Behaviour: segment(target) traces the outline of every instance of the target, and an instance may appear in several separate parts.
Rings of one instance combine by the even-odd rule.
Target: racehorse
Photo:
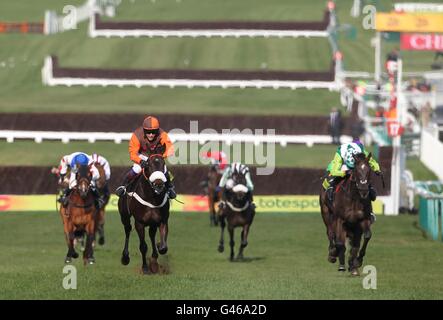
[[[86,232],[86,246],[83,255],[84,264],[91,264],[95,263],[95,259],[93,255],[93,248],[92,244],[95,236],[96,214],[97,214],[95,203],[95,199],[91,190],[91,174],[88,165],[80,165],[78,169],[76,180],[77,180],[77,184],[73,189],[68,197],[68,205],[65,207],[61,206],[60,213],[64,226],[65,237],[68,248],[68,252],[65,259],[65,263],[69,263],[72,262],[72,258],[78,258],[78,254],[74,248],[74,244],[75,232]]]
[[[166,169],[165,162],[161,154],[152,154],[148,160],[148,165],[142,169],[142,174],[135,178],[131,184],[127,187],[127,193],[119,198],[118,206],[122,224],[124,225],[125,235],[125,243],[121,259],[122,265],[128,265],[130,261],[128,246],[129,242],[130,233],[132,229],[130,217],[134,217],[135,223],[135,228],[138,234],[140,242],[140,250],[142,257],[142,273],[148,274],[149,270],[153,273],[157,273],[159,268],[157,260],[159,254],[166,254],[168,249],[167,244],[168,226],[168,222],[170,206],[166,188]],[[148,269],[146,257],[148,248],[145,239],[145,227],[149,226],[149,235],[152,247],[152,258]],[[160,243],[156,244],[154,239],[158,228],[160,232]]]
[[[337,256],[339,259],[339,271],[345,271],[345,264],[346,238],[350,239],[351,249],[348,262],[350,274],[355,276],[359,275],[358,268],[362,265],[368,243],[372,236],[370,211],[368,209],[370,205],[369,193],[370,175],[371,170],[369,163],[371,153],[367,157],[362,153],[354,155],[355,165],[353,169],[349,171],[347,176],[337,186],[334,198],[332,205],[327,198],[326,192],[322,186],[320,196],[320,204],[322,217],[327,230],[327,234],[329,241],[329,250],[328,261],[335,264]],[[364,239],[362,247],[360,248],[362,235]]]
[[[243,257],[243,250],[248,244],[247,238],[249,233],[250,227],[253,221],[255,214],[255,210],[251,205],[248,195],[248,189],[246,186],[246,180],[245,175],[235,171],[232,176],[234,183],[232,190],[226,192],[226,199],[220,211],[220,216],[219,216],[221,228],[221,235],[218,249],[219,253],[224,251],[224,230],[227,220],[228,226],[228,230],[230,238],[230,261],[234,261],[234,229],[240,226],[242,227],[241,238],[241,243],[237,259],[242,261]]]
[[[99,194],[103,199],[104,202],[98,211],[96,228],[96,232],[100,235],[98,241],[99,245],[104,245],[105,241],[104,231],[105,217],[105,209],[107,204],[109,203],[110,195],[109,189],[107,184],[105,171],[103,166],[98,163],[94,164],[97,169],[99,173],[100,177],[96,182],[96,187]]]
[[[218,185],[221,179],[221,175],[215,165],[212,165],[208,173],[208,204],[210,216],[210,226],[218,226],[218,219],[216,210],[215,205],[216,202],[220,201],[220,193],[218,190]]]

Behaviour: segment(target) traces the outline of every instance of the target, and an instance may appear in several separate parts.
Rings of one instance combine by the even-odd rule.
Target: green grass
[[[215,0],[169,0],[151,1],[139,0],[133,2],[125,1],[117,8],[115,20],[134,21],[212,21],[223,20],[258,21],[262,20],[267,21],[304,21],[308,20],[321,21],[323,18],[323,13],[326,7],[326,1],[308,1],[278,0],[270,2],[265,0],[244,0],[240,1],[232,0],[225,0],[221,1]]]
[[[377,272],[377,290],[365,290],[362,286],[363,276],[355,278],[337,272],[337,266],[327,263],[327,242],[322,221],[318,213],[306,214],[257,214],[249,236],[249,244],[245,251],[246,263],[230,263],[228,259],[229,245],[222,255],[216,251],[219,237],[219,229],[209,228],[208,215],[200,213],[175,213],[170,217],[169,254],[159,257],[159,263],[167,273],[159,275],[141,276],[140,271],[141,261],[136,233],[131,235],[130,245],[131,263],[125,267],[119,263],[124,240],[124,233],[117,213],[108,213],[106,227],[107,243],[95,251],[96,265],[84,267],[80,261],[75,261],[78,279],[77,290],[66,290],[62,288],[64,257],[67,250],[64,243],[63,228],[58,214],[54,212],[42,213],[1,213],[0,218],[0,280],[2,284],[0,299],[196,299],[417,299],[441,299],[443,244],[422,238],[421,232],[414,226],[417,216],[379,217],[373,228],[373,238],[369,244],[365,264],[376,266]],[[237,250],[240,231],[235,231]]]
[[[419,158],[415,157],[407,159],[406,168],[411,171],[413,175],[414,180],[421,181],[428,181],[432,180],[434,181],[439,180],[437,176],[422,163]]]
[[[16,141],[13,143],[7,143],[4,141],[0,141],[0,164],[3,166],[13,165],[26,166],[32,165],[39,166],[56,166],[63,155],[78,151],[82,151],[90,154],[96,152],[104,156],[110,162],[111,166],[127,166],[131,164],[127,150],[128,146],[127,142],[116,144],[112,142],[100,142],[91,144],[87,142],[71,142],[68,144],[63,144],[59,142],[45,142],[38,144],[32,141]],[[316,145],[311,148],[304,145],[289,145],[284,148],[279,145],[275,145],[275,160],[276,166],[285,167],[325,168],[332,158],[335,151],[336,147],[332,145]],[[239,158],[243,163],[245,159],[245,146],[237,145],[232,147],[232,154]],[[255,154],[262,150],[253,148]],[[267,156],[267,150],[272,151],[265,148],[264,156]],[[248,149],[254,147],[249,144]]]
[[[0,14],[0,22],[20,22],[24,21],[31,22],[43,22],[44,16],[46,10],[54,10],[61,15],[63,7],[67,5],[71,5],[78,6],[84,4],[87,0],[44,0],[32,1],[32,6],[29,0],[20,0],[12,1],[2,0]]]
[[[302,90],[242,89],[128,88],[43,87],[41,79],[41,69],[44,57],[50,54],[58,55],[62,66],[113,68],[133,68],[235,69],[298,70],[328,70],[331,62],[331,51],[326,39],[248,39],[192,39],[188,38],[152,39],[92,39],[87,36],[86,24],[81,24],[77,30],[49,36],[38,35],[4,34],[0,37],[0,97],[0,112],[145,112],[149,112],[233,114],[327,114],[332,106],[338,104],[338,94],[324,90]],[[245,2],[231,1],[218,5],[199,2],[199,10],[195,10],[196,1],[189,2],[158,1],[154,4],[149,1],[125,2],[119,9],[119,16],[129,18],[136,12],[135,18],[140,17],[166,19],[177,19],[183,15],[184,19],[207,17],[216,19],[216,16],[235,19],[235,14],[247,20],[263,17],[289,19],[317,16],[321,19],[324,3],[313,5],[308,1],[298,4],[289,12],[290,1],[286,0],[277,5],[263,1],[258,5],[254,2],[254,10],[249,10],[251,4],[249,0]],[[17,19],[34,16],[36,11],[54,7],[56,2],[47,0],[37,5],[26,7],[22,1],[2,5],[3,19],[12,19],[17,11]],[[66,3],[60,3],[60,9]],[[226,15],[233,10],[234,14]]]

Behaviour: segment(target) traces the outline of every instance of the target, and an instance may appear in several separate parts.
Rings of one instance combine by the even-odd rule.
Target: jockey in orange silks
[[[129,144],[129,152],[130,158],[134,163],[132,167],[128,172],[122,185],[116,189],[116,193],[119,197],[126,193],[126,188],[133,179],[141,173],[143,168],[147,167],[150,154],[162,154],[165,159],[173,154],[174,154],[174,147],[166,131],[165,131],[160,128],[160,124],[157,118],[150,116],[145,118],[142,125],[133,132]],[[170,199],[176,199],[176,194],[170,172],[165,168],[166,186],[168,190],[168,195]]]

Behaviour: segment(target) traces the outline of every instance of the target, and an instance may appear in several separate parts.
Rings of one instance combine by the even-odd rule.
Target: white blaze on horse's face
[[[364,179],[360,179],[360,184],[364,185],[367,184],[368,180],[366,178]],[[366,165],[364,164],[361,165],[361,169],[364,173],[366,169]]]

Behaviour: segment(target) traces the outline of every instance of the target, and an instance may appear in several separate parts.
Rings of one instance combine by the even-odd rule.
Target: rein
[[[235,206],[230,202],[227,200],[223,202],[226,203],[232,211],[237,212],[241,212],[245,210],[249,207],[250,203],[248,200],[245,205],[243,207],[239,208]]]

